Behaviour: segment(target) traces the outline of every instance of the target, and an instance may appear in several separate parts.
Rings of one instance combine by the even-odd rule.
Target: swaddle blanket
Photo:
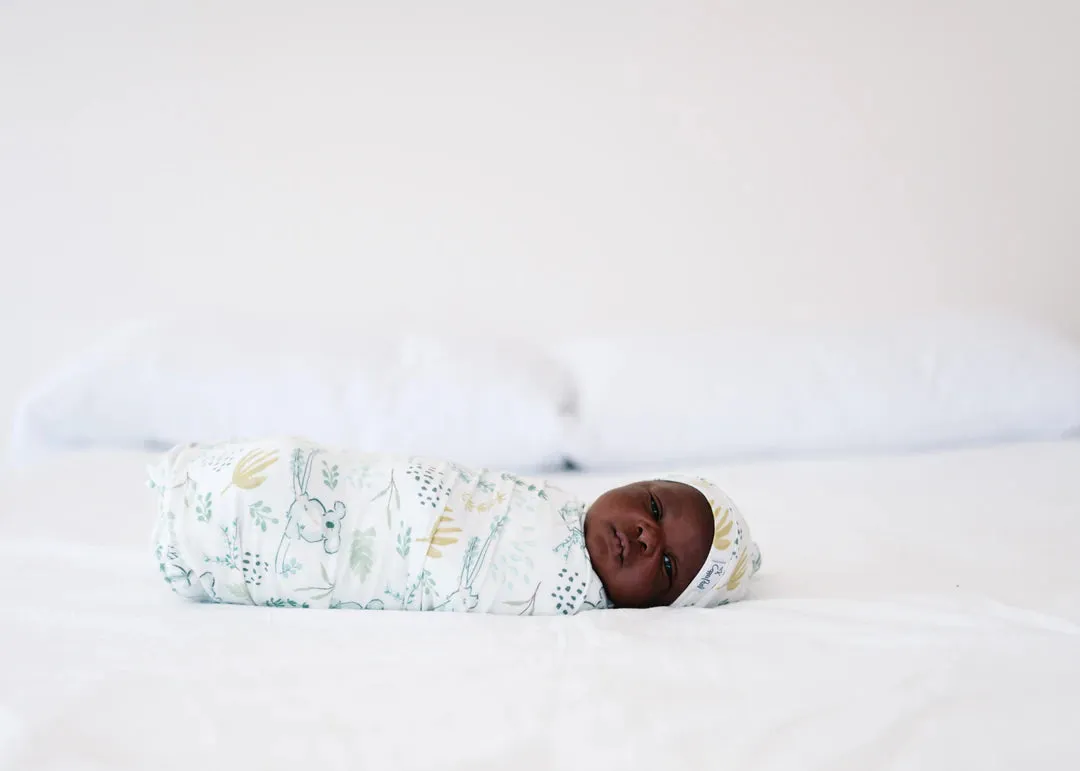
[[[156,558],[165,581],[181,596],[202,601],[293,607],[464,611],[525,615],[564,615],[610,606],[586,551],[583,533],[584,503],[550,484],[506,473],[470,469],[445,461],[394,457],[325,448],[298,439],[174,447],[150,472],[150,485],[158,494],[159,518],[155,533]]]

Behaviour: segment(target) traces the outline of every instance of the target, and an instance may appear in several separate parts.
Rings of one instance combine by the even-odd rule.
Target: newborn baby
[[[525,615],[560,615],[614,607],[642,608],[662,605],[712,607],[742,598],[761,556],[740,513],[722,491],[704,479],[675,477],[636,483],[605,492],[590,506],[548,482],[501,472],[468,469],[450,462],[388,456],[327,448],[297,439],[175,447],[150,473],[150,485],[158,494],[159,521],[155,533],[156,556],[163,579],[181,596],[204,601],[291,607],[465,611]]]

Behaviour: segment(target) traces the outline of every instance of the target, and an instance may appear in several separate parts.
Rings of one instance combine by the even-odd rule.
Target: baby
[[[328,448],[300,440],[284,439],[245,443],[179,446],[150,471],[150,485],[158,494],[159,521],[155,533],[156,556],[163,579],[181,596],[202,601],[293,607],[464,611],[524,615],[563,615],[612,607],[643,608],[663,605],[713,607],[742,598],[761,556],[740,513],[722,491],[704,479],[675,477],[636,483],[605,492],[590,506],[545,481],[422,458],[402,458]]]

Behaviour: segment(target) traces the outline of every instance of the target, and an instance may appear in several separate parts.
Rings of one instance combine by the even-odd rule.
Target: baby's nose
[[[657,548],[659,533],[656,527],[651,523],[639,525],[637,528],[637,539],[641,553],[645,556],[651,555]]]

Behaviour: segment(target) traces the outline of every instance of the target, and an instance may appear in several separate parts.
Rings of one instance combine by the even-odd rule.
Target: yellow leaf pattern
[[[277,450],[267,452],[256,449],[249,452],[239,459],[234,468],[230,484],[223,489],[222,495],[232,486],[246,490],[253,490],[265,482],[267,477],[261,473],[278,460]]]
[[[727,549],[731,544],[731,540],[727,538],[732,528],[732,521],[730,517],[730,508],[716,506],[713,513],[715,524],[713,543],[714,548],[722,551]]]
[[[488,511],[496,505],[503,503],[506,499],[506,493],[498,492],[493,500],[487,501],[479,503],[475,503],[470,493],[461,496],[465,506],[465,510],[469,512],[476,511],[483,513]]]
[[[454,521],[452,517],[441,515],[437,520],[430,536],[426,538],[418,538],[417,542],[428,542],[427,556],[431,558],[442,558],[442,552],[436,547],[443,546],[448,546],[458,542],[458,537],[450,534],[462,532],[461,528],[448,525]]]
[[[738,587],[745,573],[748,554],[748,549],[743,549],[726,583],[726,588],[730,591],[735,591]]]

